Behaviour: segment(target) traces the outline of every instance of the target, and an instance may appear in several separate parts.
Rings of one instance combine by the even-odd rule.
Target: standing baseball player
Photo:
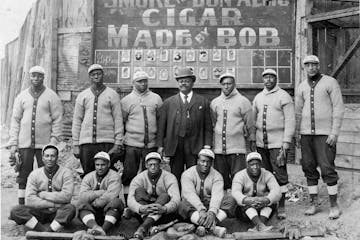
[[[29,70],[30,78],[30,87],[22,91],[15,99],[11,121],[10,133],[10,137],[8,145],[10,148],[10,164],[15,165],[18,172],[17,182],[18,184],[18,198],[19,204],[24,205],[25,191],[28,176],[33,169],[34,155],[36,158],[38,167],[43,166],[41,149],[48,143],[57,144],[60,139],[62,132],[62,125],[63,107],[60,99],[54,91],[44,86],[45,69],[40,66],[34,66]]]
[[[288,93],[277,85],[277,73],[272,69],[266,69],[262,74],[264,89],[255,96],[253,103],[253,111],[256,124],[256,137],[257,151],[261,154],[263,167],[267,170],[273,173],[281,188],[282,196],[279,202],[277,218],[283,219],[286,217],[285,208],[285,195],[287,191],[288,175],[286,165],[287,156],[293,136],[295,132],[295,117],[293,100]]]
[[[336,154],[336,145],[344,113],[344,106],[340,87],[336,79],[321,73],[318,56],[310,55],[305,57],[303,62],[307,77],[299,86],[296,94],[295,103],[297,119],[301,120],[297,122],[298,138],[301,138],[300,142],[301,146],[302,158],[301,162],[304,173],[307,180],[311,201],[311,207],[305,211],[305,215],[313,215],[319,210],[318,205],[318,181],[321,176],[316,167],[320,168],[323,181],[327,184],[327,190],[329,195],[330,205],[329,219],[337,219],[340,215],[340,210],[337,203],[338,185],[338,175],[336,171],[334,162]]]

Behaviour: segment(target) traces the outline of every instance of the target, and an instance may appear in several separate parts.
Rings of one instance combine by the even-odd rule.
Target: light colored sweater
[[[181,177],[182,194],[182,198],[189,202],[197,211],[204,210],[212,211],[217,214],[221,204],[224,194],[223,186],[224,184],[222,175],[216,170],[212,166],[209,173],[206,177],[204,181],[204,196],[203,201],[209,202],[209,208],[207,209],[202,201],[201,202],[200,195],[201,179],[199,175],[195,165],[184,171]]]
[[[17,146],[20,148],[27,148],[32,147],[40,150],[42,147],[50,142],[55,143],[59,140],[62,133],[62,123],[63,109],[61,101],[54,91],[45,87],[45,89],[39,97],[37,101],[36,110],[34,110],[34,104],[35,100],[31,92],[30,88],[24,90],[15,99],[11,121],[10,134],[9,132],[10,138],[8,144],[10,146]],[[34,142],[32,142],[32,121],[35,121],[34,133]]]
[[[156,184],[156,194],[158,195],[166,193],[170,196],[170,201],[164,205],[167,208],[166,213],[175,212],[180,202],[180,195],[178,183],[176,177],[171,173],[167,171],[163,170]],[[128,200],[128,205],[131,210],[139,214],[139,210],[142,205],[136,201],[135,196],[135,190],[140,187],[145,188],[148,194],[153,194],[152,189],[152,184],[149,178],[147,169],[136,176],[131,182],[129,187]]]
[[[265,127],[267,134],[268,145],[267,148],[280,148],[283,142],[291,143],[293,136],[295,132],[295,118],[294,105],[292,99],[288,93],[282,89],[277,86],[269,91],[265,88],[259,93],[255,97],[253,101],[253,108],[254,118],[256,121],[256,142],[258,147],[264,148],[263,134],[264,126],[264,120],[265,118]],[[266,111],[263,110],[266,105]],[[266,113],[264,116],[265,111]]]
[[[95,95],[91,89],[91,88],[86,89],[80,93],[76,99],[72,127],[72,137],[74,146],[91,143],[110,143],[121,144],[123,140],[123,122],[119,95],[112,89],[107,86],[98,97],[97,106],[97,113],[94,112],[95,102]],[[94,140],[94,131],[96,135]],[[96,123],[93,123],[95,119]]]
[[[96,171],[93,171],[87,174],[82,180],[79,195],[79,200],[85,202],[90,203],[96,199],[100,199],[97,201],[101,202],[100,206],[104,206],[109,203],[115,198],[119,198],[119,193],[120,195],[122,185],[121,184],[121,179],[120,175],[116,172],[114,170],[110,169],[108,173],[102,178],[100,183],[99,190],[105,190],[105,193],[101,193],[97,190],[95,190],[97,186],[98,180],[96,175]],[[120,198],[123,199],[123,197]]]
[[[223,149],[223,145],[226,141],[226,154],[242,153],[246,153],[246,147],[244,135],[244,127],[249,135],[249,140],[255,140],[255,125],[253,117],[251,104],[249,100],[238,92],[236,88],[227,97],[223,93],[212,101],[210,106],[212,111],[212,116],[214,128],[214,152],[217,154],[224,154]],[[225,120],[224,118],[224,110],[228,112]],[[224,125],[224,121],[226,125],[225,133],[223,133]],[[225,134],[225,141],[223,138],[223,134]]]
[[[148,128],[148,143],[147,147],[150,148],[155,147],[156,143],[157,123],[157,110],[161,107],[162,103],[161,97],[159,95],[148,90],[142,94],[134,89],[133,91],[122,99],[121,98],[121,103],[123,119],[125,124],[125,131],[124,144],[135,147],[144,148],[145,128],[145,118],[143,110],[144,106],[146,109],[146,119]]]
[[[295,110],[297,118],[302,120],[297,122],[297,130],[300,129],[300,133],[306,135],[328,135],[332,134],[338,136],[340,131],[341,126],[344,113],[344,106],[340,87],[336,79],[326,75],[322,75],[322,78],[319,80],[314,89],[314,111],[315,131],[311,132],[311,88],[308,80],[301,82],[296,93],[295,102]]]
[[[26,187],[25,196],[25,205],[37,208],[52,208],[56,207],[70,203],[73,194],[74,188],[74,178],[72,173],[70,169],[60,166],[56,173],[54,175],[52,179],[52,192],[48,191],[49,183],[49,179],[46,175],[44,171],[44,167],[39,168],[32,171],[29,176]],[[39,198],[39,192],[46,192],[44,198]]]
[[[269,206],[276,203],[280,200],[281,196],[281,192],[280,187],[277,181],[272,173],[268,171],[261,167],[261,174],[256,184],[257,192],[256,196],[264,197],[265,195],[270,201]],[[243,202],[244,198],[248,196],[251,197],[254,189],[254,183],[249,176],[246,169],[244,169],[235,174],[232,184],[232,195],[236,201],[239,206],[244,206]]]

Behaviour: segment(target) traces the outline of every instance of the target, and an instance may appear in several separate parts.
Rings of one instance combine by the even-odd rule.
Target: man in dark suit
[[[171,171],[177,178],[180,183],[181,174],[184,170],[184,163],[187,169],[196,164],[197,155],[202,148],[211,148],[212,140],[212,130],[209,101],[202,96],[197,94],[192,91],[193,86],[196,79],[192,69],[188,67],[179,68],[177,73],[174,75],[179,85],[179,93],[165,100],[159,111],[158,130],[157,140],[158,152],[163,156],[170,157],[170,165]]]

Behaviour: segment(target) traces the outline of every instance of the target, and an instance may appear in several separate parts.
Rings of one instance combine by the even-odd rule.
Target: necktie
[[[189,103],[187,99],[188,97],[188,95],[184,95],[184,101],[186,112],[186,117],[189,118],[190,118],[189,109]]]
[[[188,95],[184,95],[184,102],[187,108],[188,103],[189,105],[188,99]]]

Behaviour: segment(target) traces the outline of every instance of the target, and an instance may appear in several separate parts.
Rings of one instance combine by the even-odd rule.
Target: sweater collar
[[[227,96],[222,92],[221,93],[221,97],[224,99],[228,99],[232,98],[232,97],[237,95],[240,94],[238,90],[237,91],[236,86],[231,93]]]
[[[315,87],[318,82],[319,82],[323,75],[319,72],[320,73],[318,73],[315,75],[311,77],[308,77],[308,82],[311,87]]]
[[[52,179],[54,175],[55,175],[59,168],[60,168],[58,164],[55,164],[54,168],[50,171],[48,171],[44,166],[44,172],[46,176],[50,179]]]
[[[105,85],[101,85],[103,86],[99,89],[95,89],[92,85],[90,88],[93,94],[97,97],[106,89],[106,86]]]
[[[272,89],[270,91],[265,88],[263,89],[263,93],[266,95],[276,92],[280,89],[278,85],[277,85]]]
[[[148,89],[147,89],[142,93],[138,91],[134,86],[133,89],[134,90],[132,90],[134,94],[141,97],[144,96],[148,95],[150,90]]]
[[[96,173],[95,176],[96,174],[96,178],[98,182],[100,182],[106,177],[110,170],[110,168],[106,171],[108,172],[106,172],[102,175],[101,176]]]
[[[148,171],[147,173],[148,177],[153,184],[156,185],[156,184],[160,177],[162,173],[162,172],[161,168],[158,173],[153,175],[149,173],[151,172]]]
[[[260,175],[257,177],[252,177],[249,173],[247,169],[246,171],[250,179],[255,183],[257,183],[259,179],[260,179],[262,174],[262,170],[260,170]]]
[[[42,86],[39,91],[34,91],[36,90],[32,87],[29,88],[29,92],[33,98],[39,98],[44,91],[45,91],[46,87],[44,86]]]
[[[211,171],[211,167],[210,170],[207,174],[205,174],[200,172],[198,168],[198,166],[196,166],[196,170],[201,180],[202,178],[203,180],[206,179],[207,175],[208,177]]]

